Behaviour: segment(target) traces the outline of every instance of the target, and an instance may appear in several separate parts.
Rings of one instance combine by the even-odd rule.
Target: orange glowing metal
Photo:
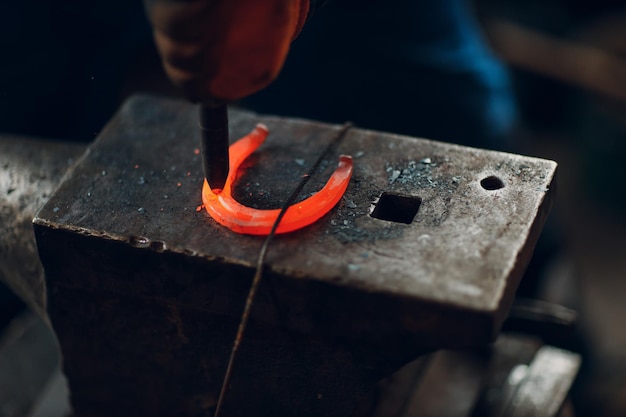
[[[263,143],[269,132],[265,125],[258,124],[253,131],[230,146],[229,153],[230,171],[223,190],[217,193],[213,192],[205,179],[202,191],[202,195],[204,206],[211,217],[219,223],[238,233],[254,235],[268,235],[279,214],[280,209],[261,210],[245,206],[235,200],[232,196],[232,186],[236,178],[237,170],[241,163]],[[324,187],[314,195],[289,207],[277,228],[276,233],[285,233],[297,230],[313,223],[322,217],[336,205],[343,195],[351,178],[353,166],[351,156],[342,155],[339,160],[339,164]]]

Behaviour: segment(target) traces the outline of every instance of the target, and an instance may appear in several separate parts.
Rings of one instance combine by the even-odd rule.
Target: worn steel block
[[[86,145],[57,142],[25,137],[2,135],[0,139],[0,280],[15,292],[32,310],[45,317],[45,297],[44,272],[38,258],[35,240],[32,228],[32,220],[35,215],[53,193],[63,176],[85,149]]]
[[[225,416],[254,415],[349,416],[355,399],[378,379],[427,350],[483,344],[495,339],[548,211],[556,166],[554,162],[353,128],[302,195],[316,191],[333,169],[339,152],[353,155],[356,171],[341,204],[314,225],[294,233],[277,237],[270,246],[264,277],[227,398]],[[186,103],[138,96],[128,101],[84,156],[81,162],[34,220],[39,251],[47,276],[50,316],[61,343],[75,411],[82,416],[126,415],[211,416],[263,238],[237,235],[217,225],[204,211],[199,211],[202,178],[196,110]],[[270,127],[269,140],[250,160],[237,185],[237,198],[246,204],[264,208],[278,207],[335,133],[337,126],[260,115],[232,110],[231,138],[243,136],[259,121]]]

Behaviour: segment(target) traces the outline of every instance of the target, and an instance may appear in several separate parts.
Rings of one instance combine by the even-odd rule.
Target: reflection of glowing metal
[[[232,186],[236,178],[237,170],[241,163],[263,143],[269,132],[266,126],[259,124],[253,131],[229,147],[230,171],[223,190],[217,193],[213,192],[205,180],[202,191],[203,202],[207,211],[214,220],[237,233],[256,235],[268,235],[281,210],[279,209],[261,210],[248,207],[241,204],[232,197]],[[323,188],[312,196],[289,207],[277,228],[276,233],[285,233],[297,230],[313,223],[322,217],[336,205],[343,195],[351,178],[353,164],[351,156],[341,155],[337,168]]]

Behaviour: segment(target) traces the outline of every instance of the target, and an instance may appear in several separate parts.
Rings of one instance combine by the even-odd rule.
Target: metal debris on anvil
[[[335,166],[338,154],[358,154],[352,181],[341,203],[328,215],[306,229],[275,238],[267,255],[265,285],[260,289],[249,328],[229,398],[241,413],[260,409],[287,410],[300,416],[345,415],[357,395],[379,377],[426,350],[483,344],[494,338],[503,320],[547,214],[551,200],[556,163],[544,160],[353,128],[302,194],[302,198],[319,189]],[[203,176],[200,160],[193,152],[199,140],[193,108],[185,103],[137,96],[126,103],[34,221],[40,255],[47,272],[51,317],[62,347],[75,408],[100,416],[131,409],[135,415],[189,415],[207,412],[215,398],[263,238],[235,234],[213,222],[203,211],[197,212]],[[258,121],[270,127],[270,137],[259,151],[250,157],[236,187],[236,198],[247,206],[278,208],[308,168],[294,160],[310,161],[329,141],[338,127],[319,123],[258,115],[232,110],[229,122],[233,140],[247,134]],[[410,225],[370,217],[370,207],[384,192],[421,199],[419,211]],[[505,186],[488,191],[481,181],[494,176]],[[323,401],[309,395],[311,388],[322,394]]]

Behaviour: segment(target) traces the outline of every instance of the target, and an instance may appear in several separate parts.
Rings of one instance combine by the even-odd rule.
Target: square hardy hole
[[[421,198],[414,196],[409,196],[383,192],[376,203],[370,215],[372,217],[383,220],[407,224],[411,224],[415,217],[423,200]]]

